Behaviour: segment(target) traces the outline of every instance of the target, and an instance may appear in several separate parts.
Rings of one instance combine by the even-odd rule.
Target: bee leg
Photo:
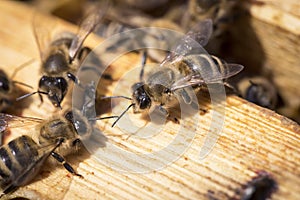
[[[161,104],[158,108],[161,113],[165,116],[170,119],[174,122],[178,124],[180,123],[178,119],[175,117],[171,117],[168,111],[167,111]]]
[[[139,74],[140,81],[143,81],[144,71],[145,66],[148,55],[146,49],[145,52],[144,50],[142,54],[141,67],[142,67],[140,72],[140,76]]]
[[[207,113],[208,111],[208,110],[201,108],[199,108],[199,111],[200,115],[203,115]]]
[[[238,95],[240,95],[239,91],[237,91],[235,87],[229,83],[228,82],[224,82],[224,86],[225,86],[232,90],[232,92]]]
[[[81,84],[78,78],[73,74],[69,72],[68,71],[67,76],[68,78],[72,80],[75,84],[82,88],[84,88]]]
[[[40,100],[40,104],[37,106],[39,107],[43,104],[44,100],[43,102],[43,98],[42,94],[38,93]]]
[[[112,81],[114,80],[112,76],[109,74],[103,74],[102,77],[107,80]]]
[[[11,185],[6,189],[4,189],[6,190],[2,192],[4,193],[0,194],[0,198],[6,194],[11,193],[17,190],[19,187],[15,185]]]
[[[63,157],[55,152],[52,152],[51,155],[53,157],[64,166],[66,170],[70,172],[72,174],[80,177],[83,178],[83,176],[77,173],[69,163],[67,162],[66,161]]]

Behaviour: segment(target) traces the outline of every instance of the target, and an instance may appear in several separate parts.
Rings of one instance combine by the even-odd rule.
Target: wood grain
[[[134,135],[128,136],[122,127],[110,128],[111,121],[102,121],[98,125],[108,138],[107,146],[114,145],[122,151],[127,151],[139,154],[153,153],[167,146],[179,133],[179,128],[183,128],[185,135],[181,140],[188,140],[188,148],[167,165],[160,169],[147,173],[125,173],[115,169],[119,167],[124,167],[123,162],[127,161],[133,165],[142,165],[139,160],[134,160],[124,157],[117,151],[109,151],[105,148],[100,149],[101,154],[100,161],[91,156],[85,151],[80,151],[73,156],[68,157],[68,161],[73,165],[84,178],[73,177],[60,166],[52,167],[46,165],[34,182],[16,192],[16,195],[23,196],[32,199],[234,199],[241,199],[239,192],[258,172],[263,170],[269,173],[276,181],[279,189],[272,195],[272,199],[298,199],[300,194],[300,169],[299,165],[300,157],[300,126],[287,118],[233,96],[229,96],[226,101],[225,114],[225,121],[215,121],[217,125],[224,125],[220,135],[211,127],[212,107],[207,99],[202,97],[200,104],[209,111],[205,115],[196,114],[181,120],[180,125],[169,121],[163,127],[163,131],[147,139],[142,139]],[[33,58],[37,61],[25,68],[16,76],[17,80],[36,86],[39,78],[39,53],[32,32],[31,21],[34,10],[19,3],[3,0],[0,4],[1,22],[0,36],[0,45],[1,65],[9,74],[17,66]],[[119,60],[113,63],[109,71],[115,79],[122,78],[127,71],[138,65],[139,61],[139,56],[135,54],[127,54]],[[55,110],[47,102],[38,108],[38,97],[33,97],[29,106],[21,112],[23,116],[48,117]],[[107,87],[107,95],[111,94],[115,86],[120,86],[123,95],[130,95],[130,87],[136,80],[127,80],[116,81]],[[207,138],[219,138],[211,151],[206,157],[200,159],[199,154],[201,148],[209,146],[203,141]],[[129,112],[130,118],[141,126],[152,123],[140,115]],[[170,149],[161,157],[157,157],[153,160],[146,158],[145,163],[157,162],[163,163],[167,156],[174,155],[175,149]],[[129,105],[127,101],[120,101],[115,108],[115,112],[120,112]],[[60,26],[67,30],[76,30],[76,28],[66,23],[59,21]],[[88,45],[94,46],[98,44],[96,36],[87,41]],[[149,133],[158,131],[156,126],[148,126]],[[55,19],[49,18],[49,22]],[[175,114],[181,111],[175,110]],[[221,114],[219,110],[214,111]],[[196,134],[191,138],[187,137]]]
[[[297,88],[300,83],[299,75],[300,57],[299,59],[300,47],[300,19],[299,12],[294,12],[300,9],[299,1],[290,0],[283,3],[282,1],[273,1],[263,0],[256,4],[250,1],[248,4],[245,4],[249,11],[251,16],[251,20],[249,23],[241,22],[238,26],[238,30],[235,35],[237,39],[236,44],[241,43],[241,47],[237,47],[236,53],[247,47],[250,51],[243,51],[241,56],[247,60],[247,56],[250,59],[257,60],[252,68],[262,68],[265,74],[271,76],[281,96],[286,104],[286,108],[278,111],[285,115],[299,120],[299,112],[296,117],[292,115],[296,115],[288,112],[289,109],[297,111],[300,106],[300,102],[299,98],[300,94]],[[244,40],[251,32],[256,39]],[[244,35],[245,32],[246,37],[240,37],[240,35]]]

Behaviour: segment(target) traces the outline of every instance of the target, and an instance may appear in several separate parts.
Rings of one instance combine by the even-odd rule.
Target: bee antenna
[[[143,51],[141,63],[142,66],[139,77],[140,81],[143,81],[144,73],[145,66],[147,59],[148,56],[147,51]]]
[[[14,84],[19,84],[27,87],[33,89],[33,87],[29,85],[22,82],[17,81],[13,81]]]
[[[249,80],[250,84],[256,86],[258,85],[251,80]]]
[[[88,121],[93,121],[106,119],[117,118],[120,116],[108,116],[106,117],[99,117],[93,118],[89,118]]]
[[[132,100],[132,98],[124,96],[104,96],[106,97],[101,97],[101,100],[106,99],[120,98],[123,98],[128,100]]]
[[[11,76],[11,79],[13,79],[20,70],[32,63],[34,63],[32,62],[36,59],[30,59],[30,60],[24,63],[16,68]]]
[[[135,105],[134,103],[133,103],[129,105],[122,113],[112,125],[113,128],[115,125],[123,116],[131,107]]]
[[[18,101],[31,96],[38,93],[39,94],[48,94],[48,93],[40,91],[36,91],[28,94],[26,94],[20,97],[16,98],[16,101]]]

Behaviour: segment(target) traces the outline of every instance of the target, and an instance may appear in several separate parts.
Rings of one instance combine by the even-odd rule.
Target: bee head
[[[3,92],[8,92],[10,88],[9,85],[9,81],[5,73],[1,70],[0,73],[0,91]]]
[[[76,132],[79,136],[80,140],[84,140],[84,139],[89,137],[90,135],[90,125],[86,119],[81,115],[79,111],[75,110],[70,111],[66,112],[65,117],[72,125],[76,131]],[[76,143],[79,141],[77,140],[73,141]]]
[[[142,82],[138,82],[140,83],[135,83],[132,87],[133,94],[132,97],[133,104],[135,112],[139,111],[140,110],[144,110],[150,108],[151,104],[151,99],[149,95],[148,95],[146,91],[146,87],[144,83]]]
[[[61,103],[66,93],[67,93],[68,85],[67,81],[62,77],[52,77],[44,76],[40,79],[39,84],[39,90],[44,91],[47,95],[52,104],[57,107],[61,107]]]
[[[273,97],[270,93],[262,84],[258,84],[251,82],[250,82],[251,84],[247,90],[246,95],[246,99],[251,102],[259,105],[263,107],[269,108],[271,109],[274,107],[275,103],[272,97]]]

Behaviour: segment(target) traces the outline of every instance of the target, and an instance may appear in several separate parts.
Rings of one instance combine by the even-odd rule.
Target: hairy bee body
[[[69,86],[68,79],[79,85],[79,81],[74,74],[79,67],[85,57],[91,50],[91,49],[82,45],[90,33],[94,30],[104,14],[103,10],[98,8],[89,13],[80,25],[77,33],[75,34],[68,32],[58,32],[54,33],[55,28],[50,26],[52,24],[46,24],[44,16],[37,16],[34,18],[33,25],[36,41],[39,48],[41,59],[41,73],[44,75],[39,79],[38,91],[31,94],[39,93],[41,100],[43,100],[41,94],[46,95],[52,104],[56,107],[60,107],[63,100],[68,91]],[[55,37],[46,37],[52,34]],[[29,94],[24,97],[30,96]]]
[[[89,124],[87,119],[77,110],[66,110],[62,116],[56,116],[48,120],[43,120],[35,119],[35,123],[37,123],[34,133],[28,133],[28,135],[23,135],[11,141],[0,148],[0,191],[2,195],[8,193],[21,186],[28,184],[36,175],[41,169],[50,156],[54,158],[64,166],[67,170],[73,174],[78,175],[70,165],[65,161],[63,157],[77,151],[81,145],[81,141],[90,137],[91,133],[91,124]],[[19,122],[23,123],[28,120],[28,118],[18,117],[10,115],[0,114],[1,125],[9,126],[13,126],[13,123]]]
[[[5,145],[0,148],[0,187],[2,191],[7,192],[17,186],[21,186],[27,183],[32,176],[34,177],[39,170],[35,170],[40,166],[33,167],[32,163],[40,162],[39,159],[45,159],[43,152],[38,152],[38,144],[31,138],[27,136],[21,136],[12,141]],[[28,168],[32,168],[29,171],[24,173],[24,169]]]
[[[243,66],[238,64],[229,64],[214,56],[209,55],[202,47],[206,45],[212,33],[212,28],[213,24],[212,20],[203,20],[179,40],[176,40],[174,47],[160,64],[159,64],[144,77],[144,68],[146,59],[144,58],[142,64],[143,67],[140,73],[140,81],[132,85],[132,97],[126,99],[130,99],[132,102],[129,106],[118,118],[113,125],[113,127],[131,106],[135,113],[150,110],[151,107],[158,106],[158,108],[164,115],[169,116],[169,113],[167,109],[173,107],[174,103],[183,103],[197,109],[198,111],[198,101],[194,89],[207,85],[214,84],[224,84],[222,81],[235,75],[243,69]]]
[[[191,104],[194,93],[193,89],[186,86],[192,86],[193,88],[205,86],[207,84],[213,84],[230,77],[239,72],[243,67],[239,65],[229,64],[217,57],[206,54],[197,55],[188,55],[182,58],[180,61],[172,63],[168,63],[150,72],[144,82],[139,82],[132,87],[133,93],[134,111],[138,112],[144,109],[151,107],[151,103],[155,105],[164,106],[172,103],[176,99],[181,98],[186,104]],[[190,83],[185,83],[181,81],[186,77],[190,77]],[[196,77],[194,83],[192,77]]]
[[[49,53],[42,62],[41,71],[43,75],[39,82],[39,90],[47,93],[49,100],[56,106],[60,107],[60,104],[68,91],[69,84],[68,81],[70,79],[75,82],[77,82],[76,78],[73,74],[77,71],[75,70],[79,67],[79,63],[84,59],[81,57],[85,52],[87,53],[91,51],[88,47],[84,47],[80,49],[78,55],[72,60],[69,55],[69,51],[73,38],[71,37],[62,37],[52,42],[47,53]]]
[[[275,110],[280,104],[280,96],[277,90],[275,83],[274,83],[270,80],[262,76],[255,76],[257,77],[246,78],[242,80],[238,83],[238,88],[243,98],[244,98],[249,101],[258,105],[264,107]]]
[[[43,61],[41,69],[42,73],[43,73],[49,76],[54,75],[59,75],[64,72],[66,72],[71,69],[70,64],[70,59],[68,54],[68,50],[70,47],[72,40],[73,39],[69,38],[63,37],[52,42],[49,49],[48,55],[44,61],[43,59]]]

